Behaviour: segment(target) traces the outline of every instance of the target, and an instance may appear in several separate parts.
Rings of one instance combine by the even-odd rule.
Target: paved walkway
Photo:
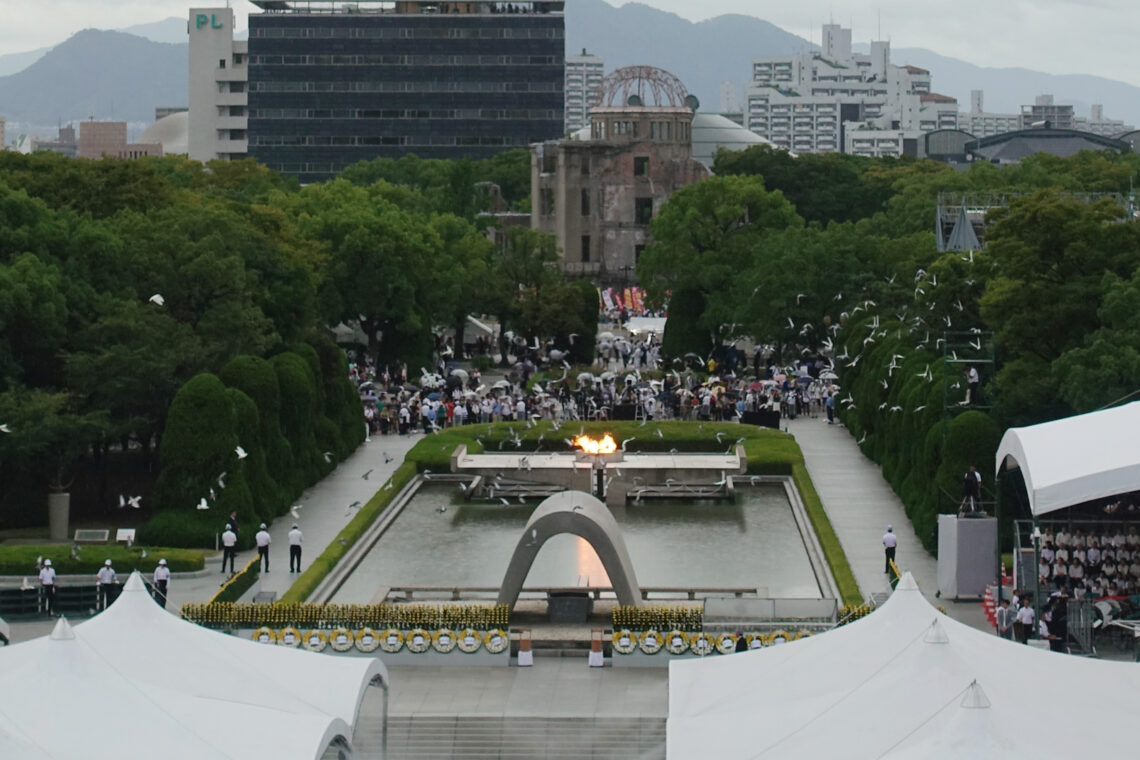
[[[353,502],[367,503],[402,463],[406,453],[424,437],[419,433],[406,436],[376,436],[361,446],[324,479],[303,493],[296,503],[301,505],[300,517],[297,521],[304,535],[302,559],[302,570],[322,552],[355,516],[358,510],[349,508]],[[274,591],[280,597],[300,575],[289,573],[287,534],[295,521],[290,513],[273,521],[269,528],[271,536],[270,572],[261,574],[260,587],[262,591]],[[216,592],[224,578],[216,561],[206,564],[211,571],[199,577],[174,578],[171,585],[169,607],[177,611],[184,602],[204,602]],[[238,552],[236,566],[240,568],[256,556],[256,549]],[[362,476],[371,469],[368,479]]]
[[[887,525],[893,525],[898,541],[896,561],[901,571],[911,571],[925,596],[932,604],[944,606],[952,617],[980,629],[991,630],[979,602],[954,602],[937,598],[937,560],[924,549],[900,500],[883,477],[879,466],[863,454],[846,428],[839,424],[828,425],[823,417],[814,419],[802,417],[785,423],[803,451],[807,468],[831,522],[843,546],[849,563],[865,599],[875,593],[889,591],[888,577],[884,572],[884,552],[881,540]]]
[[[898,538],[896,562],[901,569],[912,573],[927,597],[933,601],[936,590],[936,560],[926,552],[907,517],[902,503],[882,476],[880,468],[860,451],[853,438],[841,424],[828,425],[823,417],[814,419],[803,417],[784,422],[803,451],[807,468],[844,550],[864,597],[877,592],[889,591],[888,577],[884,572],[884,550],[881,541],[888,525],[893,525]]]

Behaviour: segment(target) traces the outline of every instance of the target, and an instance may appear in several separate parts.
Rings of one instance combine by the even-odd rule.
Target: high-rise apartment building
[[[753,61],[752,80],[748,89],[747,128],[778,146],[797,153],[843,151],[869,155],[915,155],[917,139],[924,132],[957,126],[957,100],[932,92],[930,71],[912,66],[897,66],[890,63],[890,42],[872,41],[869,55],[852,53],[851,31],[834,24],[824,24],[821,52],[758,58]]]
[[[247,42],[234,40],[234,15],[229,7],[219,8],[191,8],[188,22],[189,46],[189,91],[188,144],[189,157],[197,161],[241,159],[247,154]]]
[[[397,2],[313,0],[253,0],[263,12],[249,15],[249,153],[271,168],[309,182],[328,180],[350,164],[383,156],[398,157],[412,152],[425,158],[482,158],[559,136],[564,130],[564,2],[560,0],[436,2]]]
[[[565,57],[565,133],[570,134],[589,124],[589,112],[592,107],[598,105],[604,73],[604,57],[590,54],[584,48],[581,55]]]

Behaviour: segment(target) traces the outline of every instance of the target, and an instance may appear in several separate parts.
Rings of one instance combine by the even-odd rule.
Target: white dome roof
[[[137,142],[145,144],[153,144],[157,143],[162,145],[164,155],[188,153],[188,110],[168,115],[150,125],[143,133]]]
[[[692,143],[693,158],[711,168],[716,151],[720,148],[731,150],[743,150],[753,145],[765,144],[772,145],[769,141],[742,126],[719,114],[696,113],[692,125]]]

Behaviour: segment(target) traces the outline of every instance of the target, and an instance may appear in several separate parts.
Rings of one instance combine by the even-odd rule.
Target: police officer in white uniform
[[[223,548],[222,573],[226,573],[226,563],[229,562],[230,570],[231,575],[235,572],[234,565],[236,557],[236,544],[237,538],[236,534],[233,530],[232,525],[227,523],[221,538]]]
[[[303,535],[297,524],[293,524],[292,528],[288,535],[290,564],[290,572],[301,572],[301,559]]]
[[[99,589],[99,596],[102,609],[106,609],[109,604],[114,601],[115,595],[112,589],[114,584],[118,582],[117,575],[112,566],[112,560],[106,559],[104,565],[97,573],[97,582]]]
[[[883,536],[882,543],[885,548],[885,573],[890,573],[890,566],[891,562],[895,560],[897,544],[897,537],[893,532],[893,526],[888,524],[886,534]]]
[[[271,541],[271,537],[268,531],[266,523],[260,523],[259,530],[255,535],[255,539],[259,556],[264,566],[264,572],[269,573],[269,549]]]
[[[41,583],[42,605],[46,612],[50,615],[56,614],[55,598],[56,586],[55,587],[56,574],[50,559],[44,559],[44,565],[39,574],[39,578]]]
[[[161,608],[165,608],[167,600],[167,596],[171,574],[166,561],[163,557],[159,562],[153,574],[153,583],[155,600]]]

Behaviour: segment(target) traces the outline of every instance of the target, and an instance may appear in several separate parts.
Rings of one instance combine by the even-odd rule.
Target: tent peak
[[[145,592],[146,588],[141,576],[141,573],[137,570],[131,571],[131,573],[127,581],[124,585],[123,590],[132,592],[141,591]]]
[[[910,571],[906,571],[900,578],[895,588],[895,591],[903,590],[910,591],[919,589],[918,585]]]
[[[60,617],[57,621],[50,635],[50,640],[75,640],[75,633],[65,617]]]
[[[935,617],[923,638],[925,643],[944,644],[949,643],[949,638],[944,627],[939,619]]]
[[[967,688],[960,705],[962,708],[971,709],[983,709],[991,707],[991,703],[981,686],[975,679]]]

